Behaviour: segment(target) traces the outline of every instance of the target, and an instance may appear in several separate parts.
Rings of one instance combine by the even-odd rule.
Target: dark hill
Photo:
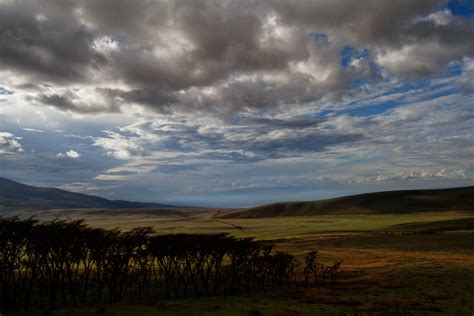
[[[0,177],[0,211],[21,210],[36,210],[59,209],[82,208],[112,208],[110,209],[137,208],[174,207],[173,206],[161,204],[135,202],[116,200],[112,200],[84,194],[71,192],[55,188],[43,188],[26,185]]]
[[[283,216],[331,214],[368,213],[404,213],[424,211],[469,210],[474,210],[474,186],[460,188],[423,190],[413,190],[391,191],[363,194],[316,201],[308,201],[286,202],[265,205],[234,212],[223,216],[229,218],[259,218]]]

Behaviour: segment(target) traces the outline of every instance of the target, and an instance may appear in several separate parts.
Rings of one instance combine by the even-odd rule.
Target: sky
[[[144,1],[103,0],[19,1],[0,0],[0,176],[32,185],[53,187],[110,198],[197,206],[236,207],[290,200],[309,200],[382,190],[440,188],[474,185],[474,0],[339,0]]]

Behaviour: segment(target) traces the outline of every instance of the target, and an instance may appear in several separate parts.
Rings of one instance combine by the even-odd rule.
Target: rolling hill
[[[55,188],[43,188],[26,185],[0,177],[0,211],[37,210],[60,209],[83,208],[119,209],[132,208],[159,208],[174,207],[170,205],[151,203],[134,202],[118,200],[112,200],[84,194],[71,192]]]
[[[425,190],[408,190],[380,192],[348,196],[324,200],[312,201],[300,201],[275,203],[237,211],[223,215],[222,218],[259,218],[285,216],[307,215],[330,214],[383,213],[403,213],[427,211],[468,210],[474,210],[474,186],[458,188]]]

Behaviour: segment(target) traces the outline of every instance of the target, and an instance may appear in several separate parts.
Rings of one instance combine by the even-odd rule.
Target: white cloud
[[[71,149],[64,153],[58,153],[56,156],[59,158],[67,158],[76,159],[80,157],[82,155],[74,150]]]
[[[14,135],[10,133],[6,132],[0,132],[0,154],[10,153],[15,152],[23,152],[24,150],[22,146],[22,145],[17,141],[21,139],[21,137],[17,137]]]
[[[43,133],[43,131],[38,129],[28,128],[23,128],[24,131],[35,132],[39,133]]]
[[[376,176],[362,176],[349,178],[346,180],[348,183],[361,184],[367,184],[381,182],[387,182],[407,180],[423,180],[427,181],[438,180],[459,180],[470,179],[466,174],[465,170],[460,169],[454,170],[449,170],[444,168],[437,171],[417,170],[406,171],[398,173],[386,174],[380,174]]]
[[[79,182],[75,182],[73,183],[65,184],[59,187],[61,189],[74,192],[93,191],[99,190],[100,189],[97,185],[90,183]]]
[[[109,137],[102,137],[96,138],[94,142],[94,146],[98,146],[106,149],[106,155],[120,160],[126,160],[134,158],[138,158],[146,154],[143,149],[138,143],[139,139],[126,137],[116,132],[110,131],[104,131]]]
[[[471,92],[474,91],[474,58],[467,58],[467,57],[463,59],[463,72],[459,79],[458,78],[458,82],[467,92]]]
[[[386,68],[398,76],[406,77],[412,79],[418,79],[431,74],[444,67],[451,60],[452,56],[456,54],[456,50],[454,47],[441,45],[437,42],[427,42],[422,45],[419,43],[408,43],[396,48],[385,48],[377,49],[375,61],[381,66]]]
[[[431,20],[435,22],[438,25],[447,25],[454,20],[454,17],[448,9],[443,10],[439,11],[433,13],[428,16],[427,20]]]
[[[119,175],[101,174],[97,176],[93,179],[99,180],[112,181],[120,181],[126,179],[126,176],[120,175]]]
[[[91,194],[90,190],[94,195],[95,193],[96,195],[97,191],[102,191],[111,189],[117,187],[117,185],[109,185],[105,186],[99,185],[89,182],[72,182],[74,183],[70,183],[59,186],[59,188],[67,191],[78,192],[84,192],[88,194]],[[102,192],[105,194],[110,194],[107,192]]]

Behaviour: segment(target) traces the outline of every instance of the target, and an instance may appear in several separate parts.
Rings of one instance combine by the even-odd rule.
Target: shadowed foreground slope
[[[474,185],[469,187],[446,189],[389,191],[356,195],[317,201],[307,201],[285,202],[265,205],[238,211],[221,216],[227,218],[258,218],[284,216],[331,214],[377,213],[405,213],[425,211],[471,210],[474,210]]]

